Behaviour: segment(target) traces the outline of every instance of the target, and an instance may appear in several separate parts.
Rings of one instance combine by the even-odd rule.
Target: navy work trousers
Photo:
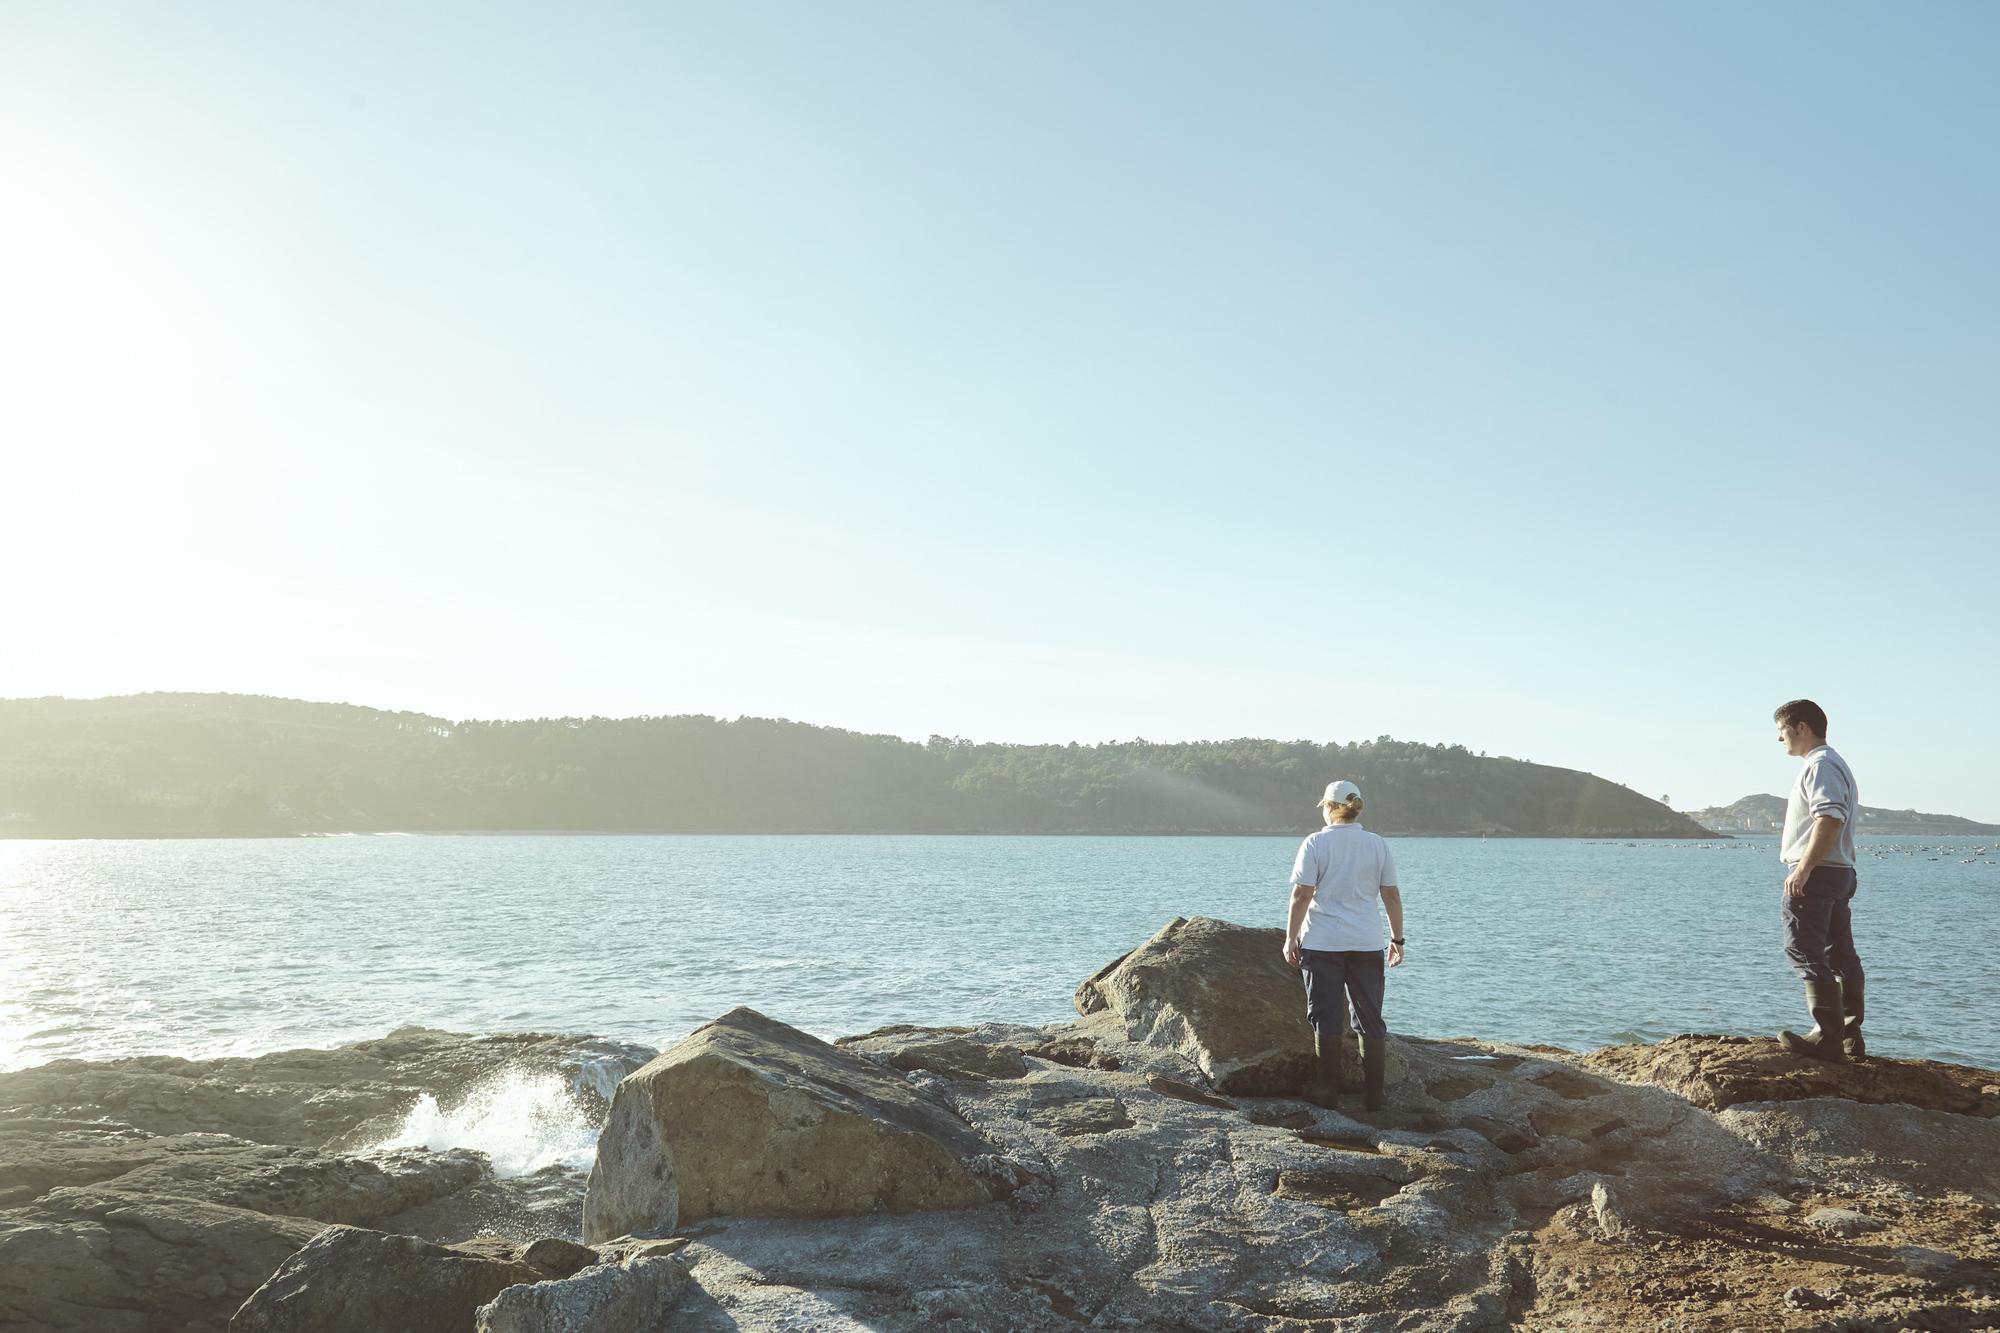
[[[1365,1036],[1377,1038],[1387,1035],[1382,1012],[1385,988],[1385,960],[1383,951],[1331,951],[1303,949],[1301,967],[1306,993],[1308,1020],[1315,1029],[1324,1034],[1338,1035],[1345,1027],[1348,1001],[1352,1001],[1356,1029]]]
[[[1785,951],[1789,962],[1803,981],[1827,984],[1840,980],[1859,984],[1864,974],[1853,940],[1850,905],[1859,883],[1854,867],[1822,864],[1808,876],[1803,897],[1796,900],[1786,893],[1782,900]]]

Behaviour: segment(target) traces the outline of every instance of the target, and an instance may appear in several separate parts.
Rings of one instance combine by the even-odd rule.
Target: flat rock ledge
[[[375,1164],[398,1185],[305,1159],[264,1159],[291,1183],[249,1188],[253,1143],[96,1135],[0,1091],[18,1141],[41,1143],[0,1210],[0,1330],[198,1328],[401,1328],[520,1333],[674,1330],[1237,1330],[1441,1333],[1446,1330],[1863,1330],[2000,1328],[2000,1073],[1879,1057],[1854,1068],[1812,1064],[1763,1041],[1698,1035],[1577,1055],[1550,1047],[1396,1038],[1387,1108],[1322,1110],[1286,1093],[1281,1001],[1302,1007],[1295,977],[1273,974],[1248,930],[1198,919],[1178,922],[1086,983],[1073,1023],[884,1028],[830,1046],[747,1009],[734,1011],[628,1077],[611,1100],[607,1141],[625,1103],[644,1153],[599,1155],[607,1189],[667,1167],[675,1206],[608,1240],[485,1238],[449,1246],[388,1234],[427,1204],[353,1228],[255,1211],[280,1199],[337,1198],[355,1216],[354,1190],[444,1190],[451,1163]],[[900,1209],[881,1166],[856,1167],[898,1134],[934,1142],[978,1188]],[[788,1187],[804,1178],[840,1208],[786,1214]],[[94,1305],[60,1303],[109,1271],[126,1284]],[[1229,1009],[1230,994],[1268,1017],[1263,1032]],[[129,1176],[180,1195],[118,1191]],[[300,1293],[348,1291],[336,1311]],[[301,1322],[255,1324],[288,1304]],[[59,1135],[75,1135],[80,1155],[66,1166]]]
[[[1776,1039],[1685,1034],[1657,1043],[1605,1047],[1580,1057],[1582,1067],[1622,1080],[1666,1089],[1705,1109],[1718,1112],[1741,1102],[1769,1102],[1834,1097],[1865,1104],[1898,1104],[1987,1118],[2000,1117],[2000,1076],[1990,1071],[1925,1060],[1865,1060],[1835,1063],[1794,1058],[1785,1053]]]
[[[580,1223],[584,1181],[570,1172],[497,1180],[483,1154],[462,1150],[363,1150],[359,1145],[389,1134],[422,1096],[449,1108],[497,1078],[550,1077],[569,1088],[580,1108],[602,1112],[620,1079],[651,1057],[651,1050],[593,1038],[538,1034],[480,1038],[407,1027],[385,1037],[338,1048],[212,1060],[154,1057],[98,1062],[67,1060],[0,1075],[0,1333],[219,1333],[258,1288],[330,1224],[443,1242],[499,1231],[519,1239],[480,1242],[510,1254],[538,1239],[571,1244]],[[535,1281],[575,1271],[530,1262]]]

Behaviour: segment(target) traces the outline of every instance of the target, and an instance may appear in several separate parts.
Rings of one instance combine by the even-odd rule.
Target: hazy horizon
[[[1794,772],[1768,716],[1787,697],[1817,698],[1868,802],[1997,821],[1993,510],[2000,505],[2000,191],[1993,7],[1382,8],[633,6],[568,13],[515,4],[377,10],[30,4],[0,14],[0,345],[7,612],[0,620],[0,697],[99,697],[153,690],[251,693],[470,717],[696,713],[782,717],[873,733],[1014,742],[1398,736],[1593,772],[1688,810],[1785,789]]]

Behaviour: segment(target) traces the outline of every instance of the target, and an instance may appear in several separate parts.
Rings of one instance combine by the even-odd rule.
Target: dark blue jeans
[[[1862,965],[1854,946],[1850,904],[1859,884],[1855,868],[1822,864],[1809,875],[1802,899],[1784,895],[1782,910],[1786,957],[1802,980],[1825,985],[1843,979],[1856,984],[1863,979]]]
[[[1338,1035],[1346,1025],[1347,1003],[1351,997],[1356,1029],[1365,1036],[1377,1038],[1387,1035],[1382,1012],[1385,988],[1385,961],[1383,951],[1327,951],[1307,949],[1301,951],[1309,1023],[1320,1033]]]

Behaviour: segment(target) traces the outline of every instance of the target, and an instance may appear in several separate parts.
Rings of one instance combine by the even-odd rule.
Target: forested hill
[[[1689,819],[1618,784],[1575,771],[1387,738],[1352,744],[1259,740],[1007,746],[936,737],[926,744],[786,721],[688,716],[465,722],[351,706],[236,695],[152,694],[95,700],[0,700],[0,835],[17,837],[253,835],[348,831],[541,830],[684,832],[1301,833],[1320,825],[1313,803],[1330,779],[1355,778],[1367,793],[1366,825],[1383,833],[1713,837]]]

